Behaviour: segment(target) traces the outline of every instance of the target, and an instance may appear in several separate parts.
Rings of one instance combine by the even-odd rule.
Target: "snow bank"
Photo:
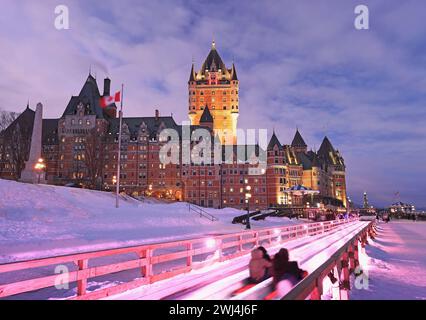
[[[388,224],[381,222],[378,226],[378,236],[373,240],[369,240],[370,244],[366,246],[366,254],[363,258],[364,262],[362,266],[367,278],[357,286],[352,278],[352,289],[350,295],[350,300],[368,300],[372,299],[385,300],[426,300],[426,252],[425,248],[426,240],[426,222],[400,221],[392,221]]]
[[[0,263],[96,250],[198,237],[207,235],[237,232],[245,228],[241,225],[231,224],[233,218],[245,212],[229,208],[219,210],[215,209],[205,209],[220,220],[212,222],[189,211],[186,203],[176,203],[166,204],[155,201],[141,202],[128,197],[121,200],[119,209],[115,209],[115,197],[112,193],[54,186],[25,184],[0,179]],[[252,221],[252,229],[299,223],[285,218],[270,218],[263,221]]]

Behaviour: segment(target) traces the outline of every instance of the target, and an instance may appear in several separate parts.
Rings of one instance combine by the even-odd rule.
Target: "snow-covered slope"
[[[231,220],[244,212],[229,208],[220,210],[205,209],[210,213],[219,218],[219,221],[212,222],[189,211],[186,203],[165,204],[154,201],[150,203],[143,203],[130,198],[121,200],[119,209],[115,209],[115,198],[112,193],[44,185],[34,185],[14,182],[0,179],[0,263],[56,255],[157,242],[169,241],[178,239],[199,237],[204,235],[237,232],[243,229],[243,225],[232,225]],[[264,221],[252,222],[253,228],[257,228],[298,223],[284,218],[269,218]]]

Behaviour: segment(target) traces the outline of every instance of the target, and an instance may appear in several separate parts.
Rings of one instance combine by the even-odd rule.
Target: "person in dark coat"
[[[307,275],[307,272],[299,268],[297,261],[289,261],[289,253],[287,249],[283,248],[274,256],[273,263],[273,284],[277,292],[278,296],[282,296]]]

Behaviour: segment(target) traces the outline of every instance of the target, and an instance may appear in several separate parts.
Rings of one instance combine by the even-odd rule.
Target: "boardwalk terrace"
[[[236,67],[226,70],[214,44],[201,70],[198,74],[192,69],[189,83],[191,99],[195,99],[195,110],[191,101],[189,133],[194,133],[198,128],[208,131],[211,141],[218,140],[222,163],[214,161],[214,150],[209,151],[197,150],[204,157],[211,157],[212,161],[182,163],[182,145],[178,145],[179,163],[167,163],[162,160],[161,151],[168,143],[171,138],[160,134],[167,129],[178,133],[181,142],[185,127],[176,123],[173,117],[161,115],[158,109],[149,117],[123,117],[120,190],[129,194],[153,196],[194,203],[202,206],[218,208],[225,207],[245,208],[245,188],[248,183],[252,188],[252,197],[249,201],[250,209],[260,209],[280,205],[307,205],[303,200],[293,196],[285,191],[294,186],[302,185],[320,192],[319,196],[315,197],[315,202],[330,199],[346,206],[345,163],[338,150],[337,151],[326,136],[318,152],[310,151],[298,129],[291,144],[282,144],[274,131],[268,144],[263,147],[229,144],[224,137],[224,132],[235,132],[225,128],[230,124],[221,118],[239,114]],[[42,154],[47,166],[46,177],[49,184],[62,185],[73,183],[100,190],[114,190],[116,181],[119,121],[114,103],[103,109],[100,105],[100,98],[110,96],[111,79],[104,79],[104,90],[101,95],[96,78],[89,74],[79,94],[71,98],[60,119],[43,119]],[[24,163],[27,158],[34,116],[34,112],[28,107],[0,136],[0,178],[19,179]],[[266,161],[263,168],[252,175],[252,170],[259,167],[252,159],[263,155]],[[190,146],[191,153],[198,149],[200,141],[191,141]],[[225,146],[229,146],[234,160],[228,162]],[[219,111],[218,105],[211,103],[220,96],[224,104]],[[215,88],[222,85],[231,86],[225,90]],[[242,157],[237,149],[244,150]]]

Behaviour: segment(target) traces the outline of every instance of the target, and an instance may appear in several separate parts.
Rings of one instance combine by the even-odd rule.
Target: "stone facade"
[[[225,67],[214,45],[200,71],[195,73],[192,67],[189,83],[189,132],[204,128],[212,139],[220,140],[220,163],[182,163],[183,152],[182,137],[186,127],[176,123],[172,117],[160,115],[158,110],[150,117],[123,118],[120,190],[129,194],[146,195],[191,202],[199,205],[218,208],[225,207],[245,208],[246,186],[250,184],[252,197],[249,204],[251,209],[261,209],[282,205],[296,206],[305,205],[303,199],[291,196],[286,190],[299,184],[320,191],[320,195],[315,197],[314,202],[327,201],[346,206],[345,164],[340,154],[326,136],[318,152],[309,151],[298,129],[291,144],[282,145],[274,132],[265,151],[256,146],[235,146],[235,133],[239,111],[238,96],[239,84],[234,64],[230,70]],[[42,157],[46,160],[46,182],[59,185],[76,184],[100,190],[115,190],[117,166],[119,121],[115,104],[103,109],[100,105],[101,97],[110,95],[111,79],[104,79],[104,94],[100,93],[96,79],[89,75],[79,95],[73,96],[59,119],[43,119],[42,124]],[[35,113],[28,107],[0,136],[0,178],[17,179],[15,167],[23,165],[11,154],[16,151],[13,142],[13,133],[19,129],[22,134],[30,137]],[[172,129],[179,134],[179,163],[162,163],[160,152],[169,142],[160,135],[164,129]],[[256,166],[248,161],[256,155],[266,152],[266,165],[263,171],[250,172]],[[29,139],[22,138],[20,143],[24,158],[28,159],[29,147],[24,144]],[[225,162],[227,155],[225,151],[228,146],[234,160]],[[245,149],[241,158],[237,152],[239,147]],[[194,150],[195,143],[191,142],[190,150]],[[214,159],[214,150],[211,150],[211,159]],[[232,139],[226,141],[228,135]]]
[[[221,142],[225,144],[236,144],[237,140],[237,122],[239,114],[239,83],[234,63],[229,70],[222,60],[218,53],[214,42],[213,41],[211,50],[201,68],[198,72],[194,72],[194,64],[192,67],[188,83],[189,105],[189,117],[192,125],[199,125],[201,117],[205,108],[208,107],[214,120],[213,128],[215,132],[219,137]]]

